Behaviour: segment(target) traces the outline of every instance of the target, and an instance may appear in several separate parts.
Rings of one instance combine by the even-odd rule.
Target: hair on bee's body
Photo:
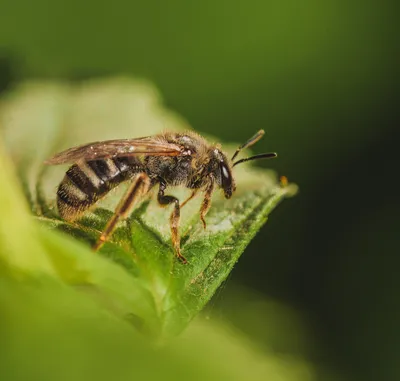
[[[119,220],[126,218],[137,201],[153,187],[159,186],[157,200],[161,206],[174,204],[170,219],[172,242],[177,256],[186,264],[186,259],[181,255],[179,229],[180,209],[201,190],[205,193],[200,210],[200,219],[206,229],[205,216],[210,208],[212,195],[216,187],[221,188],[226,198],[230,198],[236,187],[232,172],[233,165],[257,158],[276,157],[274,153],[263,154],[240,160],[235,163],[231,162],[241,150],[253,144],[265,133],[261,130],[237,150],[230,161],[222,151],[220,146],[210,144],[198,134],[190,131],[176,133],[168,132],[153,136],[134,139],[122,139],[91,143],[66,150],[49,159],[46,163],[53,165],[68,163],[73,163],[66,173],[57,190],[57,204],[60,215],[63,219],[71,221],[77,219],[122,182],[131,181],[129,188],[117,207],[114,215],[107,224],[103,232],[94,246],[95,250],[99,249],[111,236]],[[191,196],[181,204],[176,197],[164,194],[168,186],[184,186],[192,190]]]

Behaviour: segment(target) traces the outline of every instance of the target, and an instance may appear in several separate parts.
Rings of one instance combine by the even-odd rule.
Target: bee
[[[241,150],[254,144],[264,135],[264,131],[260,130],[244,144],[240,146],[229,160],[218,144],[209,144],[203,137],[193,132],[168,132],[152,136],[130,139],[110,140],[91,143],[72,148],[57,154],[44,163],[50,165],[71,164],[57,190],[57,205],[60,216],[67,221],[74,221],[80,217],[113,189],[123,182],[130,182],[128,189],[118,204],[114,213],[93,247],[95,251],[99,250],[112,235],[119,221],[127,218],[138,201],[153,188],[158,186],[157,201],[162,206],[173,205],[170,221],[171,239],[176,256],[184,263],[188,263],[181,253],[179,228],[180,218],[180,209],[200,191],[204,193],[200,209],[200,219],[205,229],[206,225],[205,217],[210,208],[212,194],[216,188],[221,188],[226,199],[230,199],[236,187],[232,171],[233,167],[241,163],[251,160],[277,157],[276,153],[265,153],[234,161]],[[166,194],[168,186],[184,186],[192,190],[191,194],[182,204],[176,197]]]

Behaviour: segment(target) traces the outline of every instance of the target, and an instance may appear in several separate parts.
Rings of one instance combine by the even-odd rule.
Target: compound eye
[[[232,180],[231,175],[229,170],[225,164],[223,164],[221,165],[221,169],[222,187],[225,188],[230,187],[232,184]]]

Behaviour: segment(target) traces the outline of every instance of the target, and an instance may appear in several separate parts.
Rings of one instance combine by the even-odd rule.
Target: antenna
[[[259,130],[255,135],[250,138],[247,142],[242,145],[237,149],[232,157],[232,161],[234,160],[241,150],[249,147],[253,145],[262,138],[262,137],[265,133],[264,130]]]
[[[265,153],[256,155],[246,158],[236,161],[233,165],[233,167],[241,163],[254,160],[263,159],[275,158],[277,157],[277,153],[271,152],[269,153]]]

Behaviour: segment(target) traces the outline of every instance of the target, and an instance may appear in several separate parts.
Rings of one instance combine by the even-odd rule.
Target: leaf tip
[[[289,181],[287,177],[285,176],[281,176],[280,179],[280,187],[286,191],[286,197],[292,197],[296,195],[298,193],[299,189],[298,185],[294,183],[289,183]]]

